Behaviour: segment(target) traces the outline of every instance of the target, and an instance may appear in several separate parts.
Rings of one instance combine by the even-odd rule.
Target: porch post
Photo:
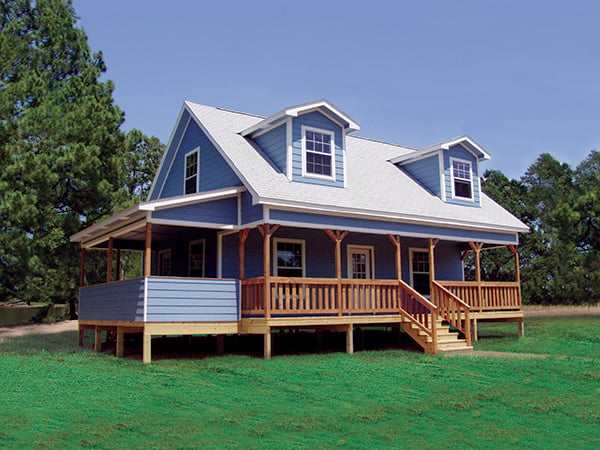
[[[151,251],[152,229],[152,223],[146,223],[145,234],[145,248],[144,267],[144,271],[143,276],[148,278],[151,274]]]
[[[109,237],[108,244],[107,264],[106,273],[106,282],[109,283],[112,281],[112,269],[114,241],[114,237]]]
[[[238,234],[239,236],[239,279],[242,280],[245,278],[245,245],[251,228],[245,228],[247,229],[240,230]]]
[[[84,286],[86,282],[86,248],[82,246],[81,250],[80,269],[80,287]]]
[[[435,258],[434,251],[440,239],[429,238],[428,243],[428,256],[429,260],[430,282],[430,296],[434,292],[433,287],[433,282],[435,279]]]
[[[520,284],[520,265],[519,260],[518,247],[515,245],[509,245],[508,247],[511,252],[512,252],[514,256],[515,270],[515,278],[516,282]]]
[[[335,276],[337,281],[336,292],[336,296],[338,300],[338,316],[343,315],[344,307],[342,299],[342,288],[341,279],[342,281],[341,244],[342,240],[348,235],[348,231],[333,230],[325,229],[325,231],[330,238],[334,241],[335,245]]]
[[[479,304],[479,311],[482,312],[483,310],[482,285],[481,287],[481,274],[480,253],[482,246],[483,248],[483,243],[479,242],[475,243],[476,242],[469,242],[469,245],[473,251],[475,255],[476,268],[476,272],[477,292]]]
[[[395,248],[395,257],[396,277],[398,281],[402,280],[401,257],[401,243],[399,235],[386,235]]]
[[[116,262],[116,271],[115,278],[117,281],[120,280],[121,264],[121,250],[119,247],[117,250],[116,257],[117,261]]]
[[[270,276],[271,270],[270,268],[271,264],[271,237],[279,227],[279,225],[262,224],[258,226],[259,230],[263,236],[263,255],[264,277],[264,300],[265,318],[270,319],[271,301]],[[270,336],[269,338],[269,346],[270,344]]]

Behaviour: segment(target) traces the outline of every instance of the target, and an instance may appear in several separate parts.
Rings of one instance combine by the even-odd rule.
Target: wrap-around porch
[[[469,348],[476,335],[476,320],[518,321],[522,332],[522,319],[517,248],[512,245],[507,246],[515,256],[515,282],[481,282],[480,253],[485,244],[470,241],[462,252],[463,260],[468,252],[474,252],[476,265],[476,281],[444,280],[436,278],[438,238],[421,239],[426,248],[418,262],[428,269],[427,283],[423,282],[422,272],[410,270],[410,283],[406,281],[406,266],[403,262],[402,238],[398,235],[386,234],[394,258],[386,263],[393,267],[394,277],[378,278],[374,269],[365,267],[375,264],[374,254],[360,251],[343,255],[342,246],[345,240],[352,242],[349,231],[327,229],[310,231],[324,233],[333,244],[331,250],[324,247],[318,251],[324,254],[333,252],[333,277],[315,277],[295,272],[294,264],[281,268],[275,259],[294,250],[274,247],[274,235],[285,236],[287,227],[263,223],[256,227],[216,233],[217,249],[214,263],[222,266],[213,272],[217,277],[177,277],[161,272],[159,256],[168,243],[158,247],[153,239],[153,224],[143,224],[143,271],[141,294],[143,314],[129,320],[86,318],[79,320],[82,328],[116,327],[117,351],[122,350],[122,333],[127,332],[144,332],[144,360],[150,361],[150,336],[162,334],[245,333],[264,334],[265,357],[270,357],[272,331],[280,328],[306,327],[347,331],[347,351],[353,352],[352,333],[354,325],[387,324],[401,327],[429,353],[456,348]],[[113,265],[119,266],[119,240],[112,236],[106,240],[107,260],[107,284],[81,288],[82,307],[96,296],[122,280],[113,280]],[[209,311],[217,302],[209,304],[200,300],[208,295],[228,303],[231,313],[229,317],[204,315],[199,321],[198,314],[153,315],[158,309],[190,311],[195,304],[196,310]],[[262,257],[262,276],[247,277],[247,242],[252,230],[259,230],[262,252],[253,247],[254,259],[259,253]],[[223,277],[224,260],[223,241],[226,235],[229,240],[237,238],[237,276]],[[85,286],[85,264],[86,250],[82,249],[82,286]],[[463,339],[452,339],[449,326],[461,333]],[[159,280],[168,284],[169,293],[157,287]],[[155,297],[165,296],[160,305],[152,303]],[[347,269],[344,278],[342,256],[346,256]],[[430,289],[423,294],[424,283]],[[114,296],[124,300],[122,292]]]

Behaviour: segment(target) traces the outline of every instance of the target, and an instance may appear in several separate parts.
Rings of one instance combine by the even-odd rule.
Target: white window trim
[[[449,166],[451,183],[451,187],[452,199],[457,200],[475,203],[474,181],[473,181],[475,174],[473,170],[473,165],[471,161],[463,159],[451,157],[449,159]],[[469,165],[470,171],[471,197],[463,197],[455,195],[455,180],[453,166],[453,162],[457,162]],[[460,179],[464,182],[465,180]]]
[[[410,282],[410,286],[414,288],[413,267],[413,254],[418,252],[423,253],[429,254],[429,252],[428,248],[414,247],[410,247],[409,250],[409,266]],[[431,280],[431,266],[429,272],[430,282]],[[423,272],[416,272],[419,273],[425,273]]]
[[[183,191],[184,195],[191,195],[192,193],[186,194],[186,183],[187,179],[186,174],[187,162],[188,156],[192,155],[193,153],[197,153],[196,181],[196,190],[194,193],[198,193],[200,190],[200,147],[195,147],[194,149],[186,153],[184,157],[183,180]]]
[[[277,257],[277,249],[278,243],[290,243],[301,244],[302,250],[302,277],[306,277],[306,249],[305,240],[301,239],[277,238],[273,238],[272,260],[273,272],[274,276],[279,276],[278,272]]]
[[[357,245],[351,244],[347,246],[347,277],[350,278],[352,274],[352,263],[351,256],[353,252],[359,253],[360,252],[368,252],[369,261],[370,277],[369,279],[375,279],[375,250],[374,246],[362,245]]]
[[[192,276],[191,273],[191,246],[199,243],[202,243],[202,276],[197,278],[204,278],[206,274],[205,271],[205,267],[206,257],[205,259],[206,251],[206,239],[202,238],[203,239],[197,239],[189,242],[188,247],[188,259],[187,263],[188,269],[188,276]]]
[[[171,276],[172,274],[172,249],[168,248],[170,249],[164,249],[159,251],[158,254],[158,271],[161,277],[162,276]],[[170,264],[169,271],[171,273],[165,274],[163,273],[162,260],[163,255],[167,255],[168,253],[169,257],[169,261],[170,259],[169,266]]]
[[[310,178],[331,181],[336,181],[336,165],[335,167],[336,158],[335,133],[331,131],[302,125],[301,130],[302,163],[302,176],[306,178]],[[306,155],[307,151],[306,146],[306,132],[309,131],[330,135],[331,139],[331,176],[322,175],[310,173],[306,171]]]

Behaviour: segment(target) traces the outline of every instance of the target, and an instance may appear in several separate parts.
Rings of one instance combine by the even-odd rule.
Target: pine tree
[[[77,298],[78,249],[69,242],[69,236],[95,221],[131,203],[134,191],[123,167],[123,161],[132,159],[125,136],[120,129],[125,114],[112,102],[113,83],[98,79],[106,69],[101,53],[91,54],[84,30],[76,27],[75,13],[70,0],[4,0],[0,7],[0,301],[15,299],[29,301],[73,302]]]

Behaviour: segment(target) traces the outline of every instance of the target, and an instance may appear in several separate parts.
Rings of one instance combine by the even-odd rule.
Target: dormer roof
[[[301,114],[316,110],[320,110],[342,125],[346,134],[360,129],[360,125],[349,116],[325,99],[320,99],[315,101],[286,108],[239,132],[243,136],[250,136],[258,132],[263,131],[279,124],[288,118],[296,117]]]
[[[478,160],[480,162],[491,159],[490,154],[485,150],[471,138],[465,135],[455,138],[421,149],[409,154],[405,154],[389,159],[394,164],[398,164],[402,165],[434,154],[443,150],[447,150],[456,145],[460,145],[473,154]]]

